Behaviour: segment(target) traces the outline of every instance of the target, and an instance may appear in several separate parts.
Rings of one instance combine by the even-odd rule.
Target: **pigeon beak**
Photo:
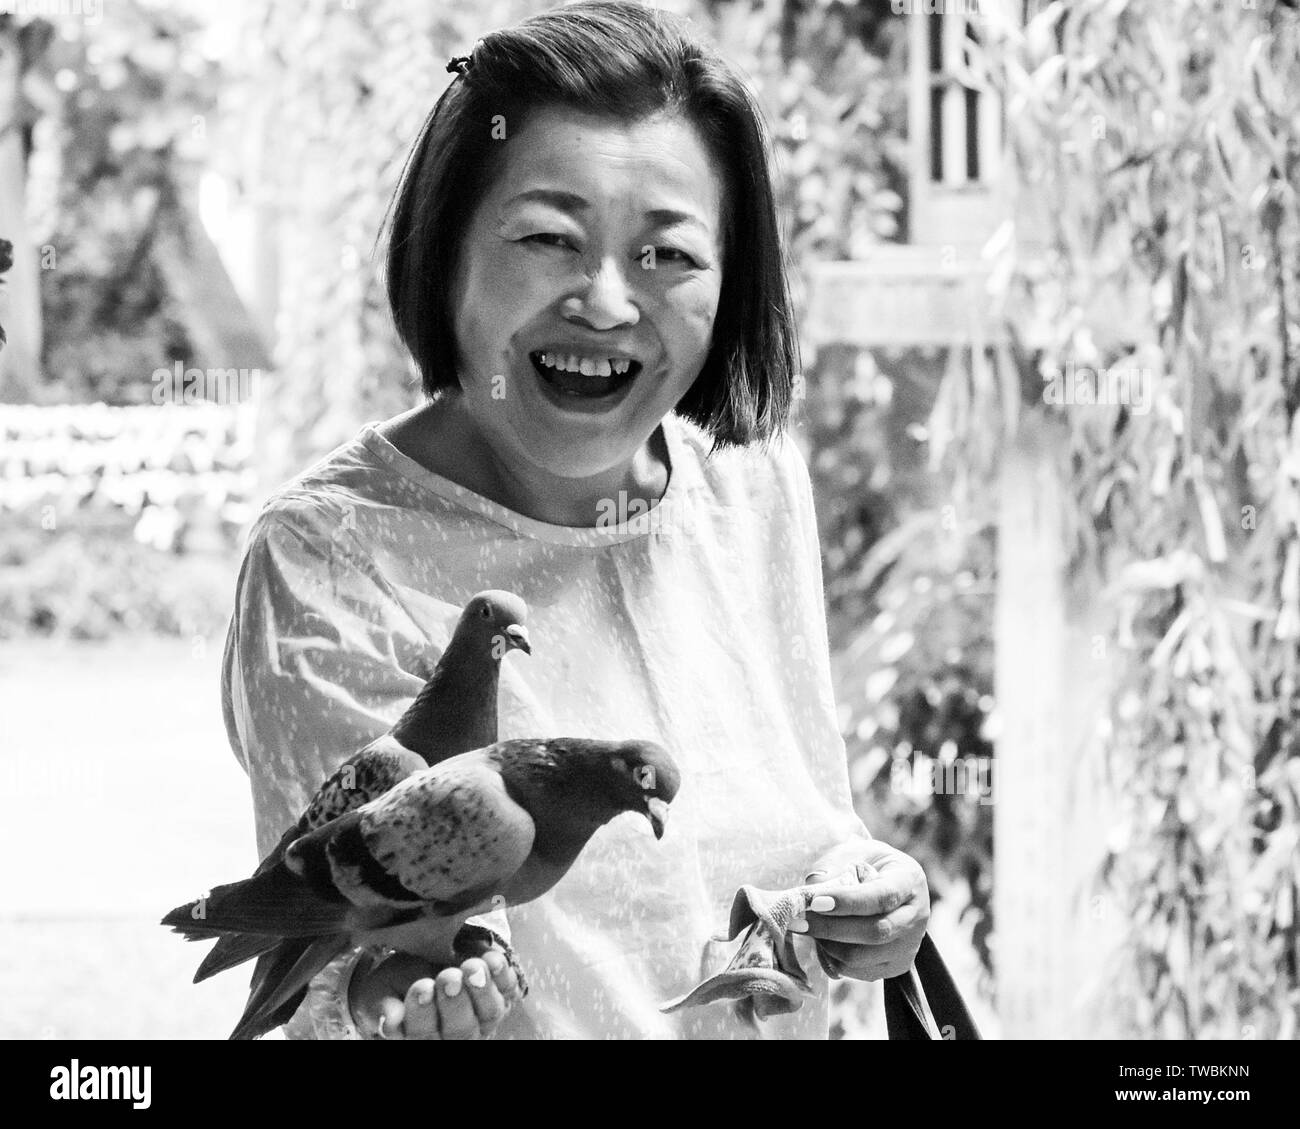
[[[527,631],[522,625],[512,624],[505,628],[505,633],[510,643],[511,647],[519,649],[525,653],[531,655],[531,646]]]
[[[662,839],[665,829],[668,807],[667,802],[657,797],[652,797],[647,800],[647,817],[653,829],[656,839]]]

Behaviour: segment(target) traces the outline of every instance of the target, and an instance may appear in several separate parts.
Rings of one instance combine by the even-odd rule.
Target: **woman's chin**
[[[514,445],[530,464],[547,474],[561,479],[593,479],[627,469],[645,441],[645,434],[653,432],[662,415],[647,414],[643,406],[640,413],[622,412],[607,416],[597,424],[590,418],[549,411],[546,406],[534,403],[523,417],[514,420],[512,428]]]
[[[635,448],[629,451],[620,446],[602,444],[589,445],[585,444],[562,451],[543,445],[530,446],[527,452],[528,460],[538,469],[555,478],[571,480],[585,480],[598,479],[626,466],[634,456]]]

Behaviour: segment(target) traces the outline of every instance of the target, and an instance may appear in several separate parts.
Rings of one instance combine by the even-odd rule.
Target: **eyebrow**
[[[505,207],[532,202],[547,204],[569,213],[583,213],[591,208],[590,202],[577,194],[561,190],[537,188],[524,191],[506,201]],[[698,215],[669,208],[659,208],[646,211],[645,216],[657,224],[691,223],[703,228],[705,225]]]

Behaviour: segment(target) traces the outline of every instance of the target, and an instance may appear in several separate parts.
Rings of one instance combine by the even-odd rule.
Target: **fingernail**
[[[835,907],[835,899],[828,895],[818,895],[813,898],[808,906],[808,911],[819,913],[825,913],[833,911]]]
[[[460,977],[446,981],[444,988],[445,995],[451,999],[459,995],[463,986]]]
[[[487,974],[485,969],[477,969],[469,975],[468,979],[471,986],[475,988],[482,988],[486,986],[487,982]]]
[[[434,995],[434,988],[432,985],[427,988],[422,989],[416,993],[416,1001],[419,1006],[427,1006],[432,1003]]]
[[[802,918],[796,918],[789,923],[788,930],[800,934],[808,932],[809,926],[806,920]]]

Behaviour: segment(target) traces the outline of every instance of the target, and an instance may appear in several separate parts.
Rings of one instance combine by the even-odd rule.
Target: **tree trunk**
[[[1065,441],[1062,425],[1028,414],[1005,458],[1001,472],[996,620],[996,696],[1003,729],[998,742],[994,827],[995,919],[997,923],[998,1008],[1005,1038],[1073,1038],[1114,1036],[1114,1029],[1089,1005],[1107,970],[1106,953],[1115,940],[1117,922],[1107,899],[1090,888],[1105,846],[1105,808],[1098,727],[1104,714],[1110,635],[1098,618],[1099,601],[1069,577],[1064,516],[1072,503],[1061,479],[1058,455]]]

